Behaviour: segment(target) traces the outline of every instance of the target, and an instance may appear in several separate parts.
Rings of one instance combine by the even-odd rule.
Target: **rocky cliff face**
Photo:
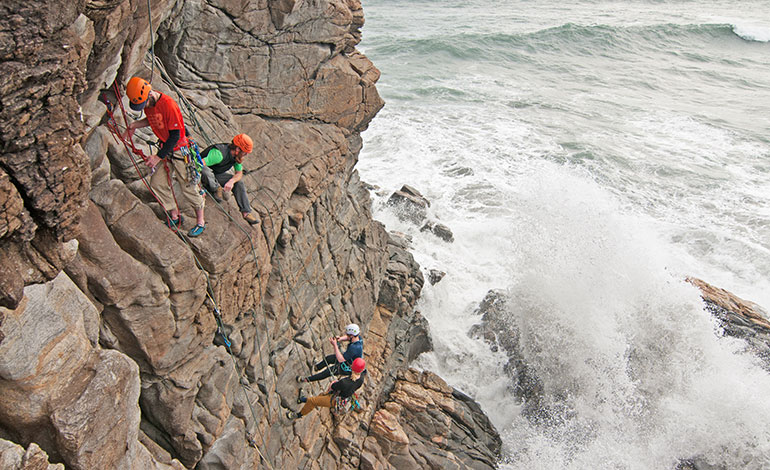
[[[449,468],[492,468],[500,446],[495,432],[478,407],[435,377],[428,379],[404,372],[407,362],[431,346],[425,323],[414,309],[423,281],[420,270],[402,244],[371,218],[369,195],[354,170],[361,144],[360,134],[383,104],[374,86],[380,72],[355,49],[364,17],[359,0],[165,0],[149,2],[142,0],[10,1],[0,6],[0,57],[5,82],[0,87],[0,360],[0,467],[16,469],[51,468],[98,469],[406,468],[452,464]],[[116,80],[122,86],[131,75],[141,75],[182,104],[188,126],[199,143],[229,141],[235,133],[246,132],[255,140],[255,150],[244,163],[244,182],[262,225],[245,225],[233,201],[219,206],[207,197],[206,230],[200,238],[185,240],[163,226],[162,211],[140,179],[148,170],[135,166],[101,123],[105,110],[97,95]],[[362,410],[334,421],[325,409],[291,423],[283,415],[296,406],[296,374],[306,374],[319,355],[331,353],[326,340],[350,321],[361,324],[370,374],[360,396]],[[153,38],[157,63],[146,55]],[[387,423],[397,423],[402,432],[388,432]],[[189,208],[181,207],[188,220],[194,220]],[[305,391],[320,394],[325,384]]]

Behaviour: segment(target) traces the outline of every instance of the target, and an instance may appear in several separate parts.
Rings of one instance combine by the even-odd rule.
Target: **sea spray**
[[[375,215],[389,228],[410,234],[413,252],[424,269],[437,268],[448,273],[438,285],[425,287],[419,307],[430,323],[436,351],[421,357],[416,364],[435,371],[480,402],[503,435],[507,451],[505,469],[671,469],[683,458],[731,468],[769,468],[766,425],[770,412],[761,397],[768,391],[768,379],[739,341],[721,337],[686,276],[694,275],[767,307],[770,303],[770,202],[770,144],[767,133],[768,50],[762,36],[770,24],[755,15],[764,3],[576,2],[438,2],[374,0],[368,4],[362,49],[383,72],[378,87],[387,104],[366,132],[359,169],[364,180],[382,187],[374,201]],[[509,327],[521,336],[518,353],[542,388],[539,399],[522,398],[514,377],[506,374],[507,354],[466,333],[481,319],[473,312],[490,289],[506,291]],[[456,240],[451,245],[394,218],[383,201],[404,182],[415,187],[433,202],[429,212],[453,230]]]
[[[770,416],[770,405],[759,398],[770,386],[770,378],[751,358],[741,354],[735,340],[717,337],[713,320],[705,310],[696,289],[668,269],[662,245],[643,224],[623,215],[588,182],[563,175],[549,174],[547,179],[533,178],[520,207],[533,220],[521,226],[515,237],[518,253],[514,258],[522,274],[508,292],[512,328],[518,330],[520,354],[542,385],[542,406],[548,417],[534,422],[519,417],[503,429],[515,439],[508,439],[512,468],[672,468],[679,459],[695,457],[731,468],[761,468],[768,463],[770,432],[764,423]],[[547,453],[550,459],[537,463]]]

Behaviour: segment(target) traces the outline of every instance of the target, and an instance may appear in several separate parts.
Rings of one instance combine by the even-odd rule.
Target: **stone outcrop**
[[[411,222],[415,224],[422,224],[427,218],[427,210],[431,203],[416,189],[408,185],[403,185],[401,189],[393,193],[388,200],[387,204],[394,207],[396,215],[402,220]]]
[[[0,468],[8,470],[64,470],[63,464],[50,464],[47,455],[37,445],[33,443],[26,450],[18,445],[0,438]]]
[[[426,462],[432,444],[451,462],[494,462],[494,434],[467,398],[436,385],[438,378],[416,380],[398,372],[431,344],[424,318],[413,309],[425,280],[405,245],[371,218],[369,193],[355,170],[363,130],[383,104],[374,86],[380,72],[356,49],[364,17],[359,0],[294,1],[164,0],[149,3],[142,0],[7,1],[0,8],[0,57],[7,81],[0,88],[0,370],[0,459],[8,468],[147,469],[359,468],[375,414],[405,388],[419,390],[443,411],[432,417],[445,440],[437,443],[427,434],[412,444]],[[207,197],[205,233],[194,240],[179,237],[164,226],[163,211],[143,182],[149,169],[134,163],[101,123],[105,110],[97,95],[116,81],[121,87],[132,74],[150,78],[154,87],[180,102],[192,135],[201,144],[228,141],[238,131],[252,135],[256,150],[245,160],[243,182],[262,224],[246,225],[233,201],[219,206]],[[325,409],[292,425],[283,417],[296,398],[296,376],[329,351],[327,339],[350,321],[362,325],[369,375],[361,395],[362,411],[334,421]],[[485,441],[480,446],[451,443],[469,436]],[[156,63],[146,58],[153,39]],[[386,466],[391,451],[378,450]],[[193,220],[192,210],[182,207],[187,220]]]
[[[448,386],[441,378],[429,372],[420,372],[410,369],[399,374],[395,387],[384,404],[375,414],[370,425],[370,435],[365,439],[360,468],[365,470],[386,469],[402,470],[431,468],[462,469],[494,469],[502,446],[501,440],[488,418],[471,399]]]
[[[752,302],[744,300],[725,290],[711,285],[702,280],[690,277],[686,280],[701,290],[701,296],[707,308],[719,321],[724,335],[739,338],[746,342],[747,349],[761,359],[765,369],[770,371],[770,322],[767,318],[767,313],[758,305]]]
[[[520,334],[510,317],[508,305],[510,299],[504,292],[496,290],[490,290],[481,302],[474,314],[481,316],[481,321],[473,326],[469,332],[470,336],[484,339],[493,351],[503,350],[509,359],[504,368],[507,375],[511,377],[511,387],[515,392],[516,397],[523,402],[522,412],[525,416],[536,418],[547,411],[542,406],[542,384],[527,363],[519,345]]]
[[[83,71],[89,55],[91,37],[86,31],[86,21],[80,17],[81,2],[58,2],[49,11],[44,2],[24,2],[11,0],[0,5],[0,61],[4,77],[0,92],[0,218],[0,258],[4,261],[0,273],[0,305],[14,308],[20,303],[24,284],[45,282],[56,276],[72,255],[63,244],[74,237],[80,213],[88,197],[90,171],[81,145],[84,129],[80,119],[78,97],[86,85]]]

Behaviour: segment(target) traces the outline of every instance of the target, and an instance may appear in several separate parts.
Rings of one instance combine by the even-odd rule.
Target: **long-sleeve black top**
[[[180,130],[176,129],[169,131],[169,136],[167,140],[163,144],[157,155],[162,159],[171,154],[176,146],[181,136]]]
[[[331,386],[331,390],[337,393],[340,397],[345,398],[352,396],[355,391],[360,388],[363,383],[364,379],[367,374],[367,370],[364,370],[358,379],[354,381],[349,377],[345,377],[335,382]]]

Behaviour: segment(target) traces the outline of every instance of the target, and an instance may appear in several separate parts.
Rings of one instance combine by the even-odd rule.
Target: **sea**
[[[689,459],[701,469],[770,469],[770,375],[742,341],[723,336],[687,278],[692,275],[770,310],[770,1],[726,1],[362,0],[366,21],[359,49],[382,71],[377,87],[386,104],[367,129],[357,168],[363,180],[373,186],[373,214],[391,231],[405,233],[421,269],[447,273],[435,286],[426,281],[418,307],[429,322],[435,350],[420,356],[412,366],[433,371],[480,403],[504,440],[500,469],[673,469]],[[506,296],[505,334],[517,337],[519,357],[540,384],[538,404],[548,411],[534,420],[513,378],[507,354],[468,333],[481,320],[477,306],[491,289]],[[406,183],[429,199],[428,219],[450,227],[455,241],[448,243],[397,216],[386,200]]]

